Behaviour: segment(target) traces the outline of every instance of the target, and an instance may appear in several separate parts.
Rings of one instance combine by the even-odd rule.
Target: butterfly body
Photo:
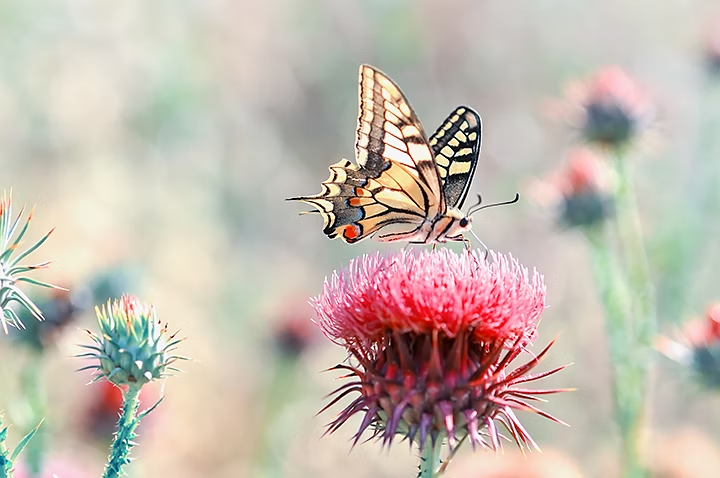
[[[481,136],[481,118],[472,108],[462,106],[455,109],[432,136],[428,139],[419,120],[397,85],[379,70],[364,64],[360,69],[359,113],[356,137],[356,164],[344,159],[330,166],[330,177],[322,183],[323,191],[317,195],[292,198],[313,205],[324,220],[324,233],[332,239],[338,237],[351,244],[372,236],[381,242],[403,241],[426,244],[465,240],[462,234],[471,228],[471,218],[460,210],[468,191],[480,152]]]

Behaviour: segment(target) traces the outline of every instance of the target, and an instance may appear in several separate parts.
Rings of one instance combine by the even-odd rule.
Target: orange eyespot
[[[361,199],[359,198],[349,198],[348,201],[349,206],[356,207],[362,206],[361,205]]]
[[[358,238],[361,234],[361,229],[359,225],[355,224],[349,224],[344,228],[343,237],[347,239],[348,241],[352,242]]]

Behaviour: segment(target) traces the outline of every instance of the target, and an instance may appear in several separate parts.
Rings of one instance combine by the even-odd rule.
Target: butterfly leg
[[[487,261],[489,256],[489,249],[481,240],[481,243],[485,251],[484,259]]]

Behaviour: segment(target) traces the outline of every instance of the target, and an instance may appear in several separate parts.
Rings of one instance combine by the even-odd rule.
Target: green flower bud
[[[96,358],[100,363],[85,368],[94,368],[98,373],[96,380],[103,376],[116,385],[140,387],[148,382],[165,377],[168,371],[178,371],[171,364],[182,357],[171,354],[181,340],[176,338],[176,334],[168,335],[166,326],[157,319],[154,308],[143,303],[133,296],[123,295],[120,300],[108,301],[107,306],[96,307],[100,336],[87,331],[96,345],[84,347],[93,351],[82,356]]]

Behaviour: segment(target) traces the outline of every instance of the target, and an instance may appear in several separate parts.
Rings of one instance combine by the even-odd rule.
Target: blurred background
[[[15,205],[37,205],[31,238],[58,227],[34,259],[53,259],[53,267],[37,276],[86,293],[74,321],[42,352],[41,377],[47,392],[48,467],[79,469],[91,476],[100,476],[117,410],[113,404],[104,436],[93,433],[95,409],[107,402],[100,384],[88,385],[76,344],[88,341],[79,328],[95,327],[89,304],[127,290],[154,304],[162,320],[188,338],[179,351],[195,359],[164,384],[165,402],[141,425],[131,477],[409,477],[416,471],[416,454],[403,444],[385,452],[374,442],[350,450],[351,426],[321,439],[332,412],[314,416],[338,382],[322,371],[344,359],[344,351],[315,333],[307,300],[320,292],[325,276],[360,253],[403,246],[366,242],[353,246],[323,236],[320,217],[298,217],[302,207],[283,198],[317,193],[331,163],[352,157],[357,105],[357,67],[367,62],[383,70],[400,85],[430,133],[456,105],[466,104],[480,111],[484,121],[483,151],[471,192],[494,202],[524,195],[518,205],[488,210],[475,217],[475,229],[489,247],[515,256],[545,275],[549,300],[537,344],[559,339],[542,369],[573,362],[574,366],[541,384],[546,387],[576,387],[578,391],[553,397],[543,408],[572,425],[570,429],[524,413],[519,417],[546,453],[522,461],[510,446],[504,455],[463,450],[448,477],[614,476],[616,447],[603,319],[581,234],[558,227],[554,214],[525,195],[529,184],[561,167],[569,150],[578,143],[578,133],[547,113],[549,103],[564,96],[566,85],[613,63],[637,78],[658,106],[653,136],[633,149],[641,212],[658,289],[662,331],[671,335],[684,320],[702,314],[708,302],[720,298],[717,282],[720,254],[717,219],[694,199],[705,166],[718,159],[720,100],[706,57],[707,39],[720,25],[720,9],[713,0],[605,2],[371,0],[366,2],[308,1],[45,1],[1,0],[0,5],[0,188],[12,189]],[[647,450],[659,477],[716,477],[720,468],[720,398],[693,384],[685,369],[659,356]],[[22,372],[38,354],[4,339],[0,343],[0,404],[14,444],[25,432]],[[150,406],[163,391],[157,386],[142,403]],[[50,294],[37,288],[30,294],[40,299]],[[56,471],[62,478],[82,473]]]

